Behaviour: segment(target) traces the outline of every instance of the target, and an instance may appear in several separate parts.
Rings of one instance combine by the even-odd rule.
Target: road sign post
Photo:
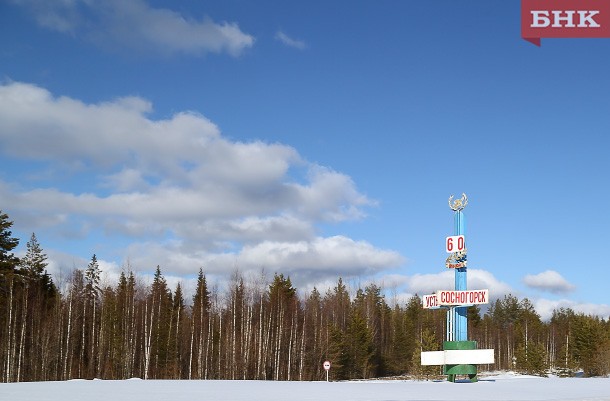
[[[326,381],[329,382],[329,371],[331,367],[331,365],[330,361],[325,361],[323,364],[323,368],[325,369],[326,373]]]

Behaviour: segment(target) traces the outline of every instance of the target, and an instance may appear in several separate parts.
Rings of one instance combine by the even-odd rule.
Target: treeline
[[[86,268],[74,271],[60,291],[46,271],[46,257],[34,234],[30,238],[25,256],[19,259],[11,252],[20,242],[11,235],[9,216],[0,212],[0,377],[3,382],[54,380],[77,378],[123,379],[133,377],[149,379],[221,379],[324,380],[323,360],[331,360],[331,379],[370,378],[405,374],[418,376],[440,373],[437,367],[422,368],[419,362],[420,350],[441,350],[446,327],[446,313],[441,310],[424,310],[417,295],[404,303],[388,302],[381,287],[375,284],[351,291],[340,278],[334,287],[322,294],[316,289],[301,297],[287,276],[276,274],[269,282],[262,277],[247,280],[235,272],[225,292],[209,288],[203,269],[199,271],[195,293],[191,299],[185,299],[182,287],[170,288],[158,266],[151,284],[146,284],[131,271],[123,271],[117,284],[101,285],[99,264],[94,254]],[[549,322],[543,322],[529,301],[509,295],[494,302],[482,317],[477,307],[469,308],[469,338],[478,341],[478,348],[495,348],[496,363],[479,369],[509,369],[541,375],[550,370],[569,375],[581,368],[587,376],[610,374],[610,325],[605,320],[564,309],[556,310]]]

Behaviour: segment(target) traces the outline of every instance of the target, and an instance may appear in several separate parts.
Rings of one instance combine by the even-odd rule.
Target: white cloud
[[[39,25],[47,28],[66,33],[73,33],[76,27],[80,23],[81,17],[78,8],[79,3],[86,4],[86,0],[9,0],[16,5],[27,7],[33,14]]]
[[[128,97],[97,104],[88,104],[76,99],[54,96],[46,90],[30,84],[12,82],[0,86],[0,152],[6,157],[24,161],[36,161],[44,173],[31,180],[15,171],[12,182],[0,182],[0,197],[11,208],[11,217],[29,232],[43,229],[55,238],[87,239],[94,235],[109,240],[122,237],[122,250],[112,250],[113,256],[130,260],[141,269],[153,269],[158,263],[163,270],[176,275],[194,274],[202,265],[216,274],[226,274],[237,267],[250,272],[264,267],[270,271],[283,271],[302,283],[316,282],[331,277],[379,273],[402,264],[404,259],[395,251],[378,249],[370,243],[341,236],[321,237],[316,229],[322,221],[331,223],[364,218],[366,208],[376,204],[359,191],[349,176],[303,160],[295,149],[285,145],[255,141],[246,143],[227,140],[213,123],[197,113],[183,112],[161,121],[147,117],[153,106],[143,98]],[[71,182],[72,175],[87,178],[87,191],[80,190],[82,181]],[[100,260],[105,255],[97,251]]]
[[[532,301],[536,310],[540,315],[542,320],[549,320],[552,316],[553,310],[561,308],[569,308],[578,313],[583,313],[587,315],[595,315],[606,319],[610,319],[610,305],[602,304],[583,303],[571,300],[564,299],[558,300],[539,299]]]
[[[395,289],[402,288],[408,285],[409,281],[409,277],[405,275],[399,274],[385,274],[381,276],[371,280],[372,283],[378,283],[382,288],[386,288],[390,290]]]
[[[408,285],[409,291],[411,293],[421,295],[432,294],[438,290],[454,288],[454,272],[447,270],[440,273],[426,274],[416,274],[410,277]]]
[[[145,117],[152,107],[149,102],[139,98],[121,98],[111,102],[96,104],[86,104],[74,99],[63,97],[53,97],[47,90],[33,85],[15,82],[0,86],[0,111],[3,147],[3,152],[16,157],[53,161],[76,160],[108,168],[128,161],[137,155],[139,166],[154,170],[152,174],[174,167],[154,153],[161,149],[173,164],[193,160],[197,155],[193,152],[200,144],[212,142],[219,137],[218,128],[204,117],[190,113],[177,114],[171,120],[151,121]]]
[[[204,117],[193,113],[179,113],[167,120],[151,120],[145,116],[151,105],[142,99],[127,98],[100,104],[85,104],[77,100],[62,97],[56,98],[43,88],[21,83],[11,83],[0,87],[0,138],[3,153],[16,158],[52,162],[56,168],[66,160],[82,169],[91,168],[99,175],[99,184],[112,192],[105,196],[88,193],[65,192],[55,188],[37,189],[7,194],[16,203],[38,210],[52,211],[58,207],[69,207],[73,213],[136,219],[126,221],[126,225],[146,221],[166,224],[170,221],[192,222],[193,216],[203,219],[240,219],[281,214],[296,219],[335,221],[364,217],[363,207],[375,204],[358,191],[350,178],[338,172],[303,161],[293,148],[279,144],[230,142],[222,137],[217,127]],[[304,173],[298,182],[290,177],[300,171]]]
[[[13,0],[13,3],[27,7],[33,14],[39,24],[50,29],[73,34],[82,33],[89,38],[113,47],[127,47],[141,51],[168,53],[203,54],[211,52],[218,53],[225,52],[237,57],[246,49],[253,46],[255,39],[250,35],[243,33],[237,24],[227,22],[217,23],[206,17],[200,20],[187,17],[168,9],[152,7],[142,0],[108,0],[101,2],[86,0]]]
[[[433,293],[438,290],[451,289],[455,288],[455,272],[452,270],[446,270],[442,272],[434,274],[417,274],[410,277],[409,282],[408,289],[410,293],[416,293],[420,296]],[[515,291],[507,284],[500,281],[488,271],[477,269],[468,269],[467,275],[468,279],[468,289],[489,289],[490,300],[494,300],[500,298],[510,293],[515,294]]]
[[[535,275],[526,275],[523,279],[524,284],[531,288],[533,288],[558,294],[567,293],[573,291],[576,287],[570,283],[557,272],[552,270],[548,270]]]
[[[326,238],[318,237],[311,241],[287,242],[278,242],[266,241],[253,246],[246,246],[240,254],[240,259],[247,265],[255,266],[260,264],[290,271],[306,271],[313,274],[322,271],[326,274],[332,271],[332,275],[355,276],[363,274],[370,274],[390,266],[396,266],[402,263],[403,259],[397,252],[380,250],[373,247],[370,243],[363,241],[355,241],[342,235]]]
[[[300,40],[293,39],[283,32],[282,31],[278,31],[275,36],[275,39],[283,43],[284,45],[302,50],[306,48],[307,47],[306,43]]]
[[[326,281],[336,281],[337,277],[352,278],[365,275],[372,275],[391,268],[400,266],[404,261],[403,257],[395,251],[378,249],[366,241],[355,241],[343,236],[316,237],[309,240],[291,241],[264,241],[245,246],[236,251],[219,253],[194,250],[186,253],[181,242],[132,244],[129,251],[132,264],[140,266],[149,266],[156,263],[177,274],[194,273],[202,266],[206,272],[217,275],[227,275],[236,269],[245,274],[253,274],[263,269],[270,272],[276,272],[289,275],[298,287],[312,287]]]

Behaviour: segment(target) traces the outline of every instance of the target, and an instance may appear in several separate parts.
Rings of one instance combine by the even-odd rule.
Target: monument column
[[[448,313],[453,313],[454,333],[453,339],[456,341],[468,341],[467,322],[467,307],[462,306],[453,308]],[[463,211],[469,201],[464,193],[461,199],[455,200],[452,204],[452,195],[449,199],[449,206],[454,212],[454,236],[460,235],[465,236],[465,217]],[[465,266],[455,268],[455,291],[467,291],[467,269],[466,265],[467,259],[467,247],[458,256],[459,262]]]

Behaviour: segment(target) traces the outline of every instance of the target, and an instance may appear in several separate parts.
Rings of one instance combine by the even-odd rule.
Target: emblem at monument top
[[[453,195],[450,196],[448,201],[449,205],[450,208],[454,211],[460,211],[464,209],[467,205],[468,203],[468,199],[465,193],[463,193],[461,198],[459,199],[453,200]]]
[[[462,210],[468,205],[468,199],[465,193],[462,193],[462,197],[458,199],[453,200],[454,196],[452,195],[448,199],[449,206],[456,214],[457,221],[456,222],[456,231],[459,235],[447,237],[447,251],[449,255],[446,260],[445,264],[447,268],[458,269],[467,267],[467,250],[465,246],[464,232]]]

